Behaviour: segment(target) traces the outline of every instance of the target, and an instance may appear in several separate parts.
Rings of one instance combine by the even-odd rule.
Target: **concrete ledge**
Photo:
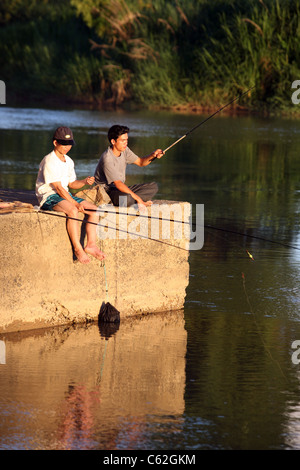
[[[113,238],[105,236],[105,228],[99,228],[99,245],[106,255],[105,265],[93,258],[87,266],[74,261],[71,245],[66,230],[66,221],[64,217],[57,217],[52,214],[33,211],[28,213],[16,213],[0,214],[1,269],[0,278],[2,290],[0,313],[0,332],[26,330],[63,324],[78,323],[97,320],[102,301],[107,301],[106,288],[106,280],[108,287],[108,299],[120,312],[122,318],[156,312],[161,312],[180,309],[184,306],[185,292],[189,280],[188,245],[189,240],[187,229],[181,238],[176,239],[174,223],[170,222],[171,236],[166,240],[160,235],[159,241],[138,237],[134,238],[123,232],[113,231],[124,235]],[[154,201],[168,214],[174,209],[177,218],[179,206],[187,215],[190,204],[183,202]],[[138,230],[136,222],[145,220],[130,216],[126,220],[127,228]],[[143,226],[141,233],[152,235],[149,221],[147,227]],[[104,226],[112,223],[107,213],[101,220]],[[121,226],[124,228],[124,212]],[[112,205],[107,208],[114,209]]]

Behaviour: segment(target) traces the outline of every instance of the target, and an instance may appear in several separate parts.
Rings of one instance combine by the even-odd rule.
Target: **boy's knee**
[[[74,205],[74,208],[72,208],[68,211],[67,215],[70,217],[77,218],[78,216],[78,212],[79,212],[77,208]]]

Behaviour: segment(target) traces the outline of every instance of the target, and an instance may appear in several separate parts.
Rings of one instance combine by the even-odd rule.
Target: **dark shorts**
[[[52,208],[60,202],[64,200],[64,199],[57,194],[53,194],[47,198],[44,204],[42,205],[41,210],[47,210],[49,211],[54,209]],[[84,201],[84,199],[76,197],[69,193],[72,198],[77,202],[79,203],[83,201]]]

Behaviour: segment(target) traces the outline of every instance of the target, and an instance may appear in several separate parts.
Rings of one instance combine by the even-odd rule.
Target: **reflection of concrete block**
[[[0,364],[6,364],[6,352],[5,345],[4,341],[0,341]]]
[[[179,311],[146,315],[121,322],[117,331],[104,337],[98,324],[92,323],[75,328],[42,328],[4,336],[10,367],[0,366],[2,403],[7,403],[7,413],[2,413],[0,423],[0,448],[5,441],[10,448],[13,432],[18,440],[16,427],[28,440],[30,448],[65,449],[75,449],[77,444],[87,449],[90,443],[98,442],[106,448],[122,443],[129,449],[133,447],[136,440],[148,439],[148,433],[160,427],[180,436],[184,428],[187,341],[184,312]],[[11,403],[21,403],[19,408],[8,408]]]

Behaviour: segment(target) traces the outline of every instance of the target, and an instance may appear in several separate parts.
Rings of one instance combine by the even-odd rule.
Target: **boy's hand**
[[[84,205],[81,203],[76,202],[75,206],[76,205],[78,211],[80,212],[84,212],[85,208],[84,210]]]
[[[164,151],[162,149],[158,149],[154,151],[153,154],[154,158],[158,158],[159,159],[164,155]]]
[[[85,180],[85,184],[92,185],[94,184],[95,180],[95,178],[91,176],[87,177]]]

